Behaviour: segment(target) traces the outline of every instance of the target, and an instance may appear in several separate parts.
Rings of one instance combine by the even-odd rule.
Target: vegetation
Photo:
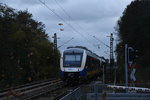
[[[119,79],[123,79],[124,74],[123,69],[124,71],[124,45],[127,44],[132,47],[138,50],[138,58],[136,61],[139,67],[138,68],[136,73],[137,79],[137,81],[141,81],[145,82],[150,81],[149,79],[150,75],[150,59],[149,61],[150,53],[150,1],[146,0],[135,0],[129,5],[128,5],[123,14],[123,15],[118,22],[118,25],[117,30],[119,39],[120,39],[116,49],[118,57],[117,55],[117,58],[119,67],[118,76],[122,76],[123,77],[118,77]]]
[[[30,82],[45,79],[52,77],[56,77],[58,75],[59,61],[59,51],[54,51],[53,48],[53,43],[51,43],[48,39],[48,35],[45,33],[44,26],[42,23],[32,19],[32,14],[28,13],[28,11],[17,11],[5,5],[0,4],[0,89],[3,88],[10,87]]]

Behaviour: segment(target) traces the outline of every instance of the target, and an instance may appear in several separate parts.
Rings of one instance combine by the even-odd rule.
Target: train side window
[[[86,64],[88,67],[89,69],[91,66],[91,59],[88,55],[87,57]]]

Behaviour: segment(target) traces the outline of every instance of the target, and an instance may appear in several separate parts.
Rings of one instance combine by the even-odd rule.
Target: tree
[[[137,1],[133,1],[130,5],[129,4],[125,10],[124,9],[123,15],[118,22],[117,33],[118,31],[118,36],[120,40],[119,44],[118,44],[116,49],[118,56],[118,62],[120,66],[120,70],[124,70],[123,66],[122,68],[124,61],[124,45],[127,44],[132,47],[137,49],[139,51],[138,54],[139,58],[137,60],[138,65],[141,66],[138,68],[142,71],[137,73],[139,78],[144,79],[146,80],[149,76],[150,78],[150,74],[149,74],[145,77],[141,77],[141,76],[143,73],[142,69],[143,70],[149,68],[150,64],[149,62],[150,50],[150,30],[150,1],[144,0],[138,1],[140,0],[135,0]],[[149,73],[150,69],[149,72],[147,69],[146,73]]]
[[[28,11],[17,11],[5,5],[0,4],[0,56],[0,88],[4,88],[26,83],[29,82],[45,79],[52,77],[55,77],[59,74],[55,74],[59,72],[59,50],[55,53],[57,56],[54,55],[53,44],[48,40],[48,36],[45,32],[44,28],[44,24],[33,19],[32,18],[32,14],[28,13]],[[57,58],[56,60],[57,64],[56,65],[54,64],[55,60],[54,61],[55,56]]]

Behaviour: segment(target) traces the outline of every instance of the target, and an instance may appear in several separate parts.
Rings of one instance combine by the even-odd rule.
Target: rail
[[[8,91],[12,89],[16,89],[29,86],[36,84],[39,84],[45,82],[51,81],[56,79],[57,78],[52,78],[50,79],[42,80],[29,83],[17,86],[10,88],[8,88],[1,90],[0,89],[0,93]]]
[[[82,99],[81,96],[82,98],[81,91],[80,87],[79,87],[75,89],[60,99],[58,100],[82,100]]]
[[[6,100],[4,99],[10,100],[14,100],[18,99],[21,100],[19,99],[24,100],[31,99],[35,97],[39,96],[46,93],[57,89],[62,87],[63,86],[63,82],[59,79],[48,79],[50,80],[46,80],[32,83],[19,86],[14,88],[8,89],[7,89],[0,91],[0,100]]]

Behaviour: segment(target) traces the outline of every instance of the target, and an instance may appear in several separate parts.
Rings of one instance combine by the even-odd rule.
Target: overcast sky
[[[38,0],[0,0],[0,3],[4,3],[11,7],[16,9],[17,10],[26,10],[33,15],[33,19],[43,22],[44,23],[46,27],[45,28],[46,32],[49,36],[51,41],[53,41],[52,35],[57,32],[57,36],[61,39],[58,39],[58,46],[64,45],[59,48],[62,52],[62,50],[69,46],[75,46],[77,45],[84,46],[101,56],[104,56],[105,58],[109,58],[109,48],[105,46],[110,44],[109,43],[110,38],[108,37],[110,33],[114,33],[114,37],[115,39],[114,44],[116,44],[116,36],[114,27],[116,26],[118,20],[122,14],[122,13],[128,4],[129,5],[133,0],[41,0],[41,2]],[[67,43],[68,44],[62,45],[67,41],[72,40]],[[63,25],[58,25],[59,23],[63,23]],[[60,31],[60,29],[64,29],[64,31]],[[92,36],[94,36],[100,40],[96,39]],[[106,45],[103,44],[105,43]]]

